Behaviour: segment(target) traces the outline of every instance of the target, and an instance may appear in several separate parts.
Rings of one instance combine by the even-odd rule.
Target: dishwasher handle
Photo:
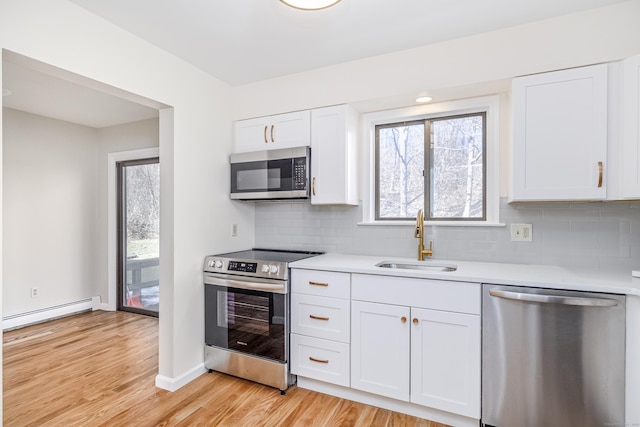
[[[555,295],[547,295],[518,292],[507,291],[495,289],[491,289],[489,292],[490,296],[511,300],[540,303],[567,305],[573,306],[596,307],[613,307],[618,305],[618,301],[614,299],[600,298],[579,297]]]

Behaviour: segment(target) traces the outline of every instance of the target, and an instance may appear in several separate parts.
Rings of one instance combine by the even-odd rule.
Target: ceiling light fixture
[[[283,3],[289,6],[297,9],[306,10],[318,10],[327,8],[332,6],[336,4],[342,0],[279,0]]]
[[[421,96],[416,99],[416,102],[421,103],[426,103],[431,101],[432,99],[432,97],[426,96]]]

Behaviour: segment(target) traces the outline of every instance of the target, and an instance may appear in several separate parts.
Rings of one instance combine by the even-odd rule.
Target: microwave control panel
[[[304,190],[307,185],[307,157],[302,157],[298,158],[293,158],[293,177],[292,182],[293,190]]]

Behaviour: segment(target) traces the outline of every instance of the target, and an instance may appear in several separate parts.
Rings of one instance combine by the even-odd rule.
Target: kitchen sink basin
[[[436,272],[451,272],[457,270],[457,266],[450,264],[444,264],[429,262],[407,262],[387,261],[383,261],[375,265],[377,267],[395,269],[414,270]]]

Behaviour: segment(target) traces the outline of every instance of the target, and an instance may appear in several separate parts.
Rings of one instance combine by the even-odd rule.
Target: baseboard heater
[[[52,320],[62,317],[82,312],[95,310],[100,305],[100,297],[93,297],[91,298],[50,307],[36,310],[29,312],[3,317],[2,322],[2,330],[6,331]]]

